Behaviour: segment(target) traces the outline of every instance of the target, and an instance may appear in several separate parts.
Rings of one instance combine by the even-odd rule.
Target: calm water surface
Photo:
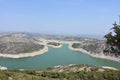
[[[97,66],[107,66],[114,67],[120,69],[120,63],[118,62],[113,61],[109,60],[102,59],[96,58],[94,58],[86,54],[79,52],[73,51],[68,49],[68,45],[64,44],[62,47],[62,48],[55,49],[53,48],[49,48],[49,51],[44,54],[32,57],[22,58],[17,59],[5,58],[0,58],[0,65],[3,66],[7,67],[9,69],[38,69],[43,68],[41,69],[51,67],[59,65],[63,65],[76,64],[87,64]]]

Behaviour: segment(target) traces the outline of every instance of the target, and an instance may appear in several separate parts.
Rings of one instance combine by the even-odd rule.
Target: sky
[[[28,32],[49,34],[72,34],[76,35],[80,34],[97,35],[104,35],[109,32],[111,27],[114,22],[119,20],[118,15],[120,15],[120,0],[0,0],[0,32]]]

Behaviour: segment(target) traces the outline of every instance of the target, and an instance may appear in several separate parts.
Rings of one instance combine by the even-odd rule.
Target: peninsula
[[[106,47],[105,41],[101,41],[97,40],[99,41],[84,41],[74,42],[69,44],[69,49],[76,51],[79,51],[87,54],[93,57],[102,58],[103,59],[107,59],[115,61],[120,62],[120,55],[118,56],[117,56],[113,54],[107,54],[103,52]]]
[[[47,48],[45,45],[36,43],[33,41],[29,34],[25,33],[8,33],[10,34],[6,33],[5,34],[1,34],[0,39],[0,57],[4,57],[17,58],[26,57],[33,56],[45,53],[48,49]]]

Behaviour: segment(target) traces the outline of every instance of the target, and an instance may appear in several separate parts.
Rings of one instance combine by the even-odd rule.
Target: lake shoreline
[[[26,53],[14,54],[1,54],[0,52],[0,57],[11,58],[18,58],[29,57],[33,57],[34,56],[43,54],[48,51],[48,48],[45,44],[44,48],[37,51],[32,52],[30,53]]]
[[[48,47],[55,48],[61,48],[62,46],[62,44],[61,44],[58,46],[50,45],[46,44],[45,40],[44,39],[44,43],[38,43],[36,44],[40,44],[44,45],[44,48],[37,51],[34,51],[29,53],[25,53],[13,54],[9,54],[3,53],[5,54],[0,53],[0,57],[9,58],[20,58],[27,57],[31,57],[43,54],[48,51]],[[51,40],[49,41],[53,42],[55,41]]]
[[[76,49],[72,47],[72,43],[69,43],[68,46],[69,49],[75,51],[79,51],[83,53],[87,54],[93,57],[104,59],[106,59],[114,61],[120,62],[120,59],[113,57],[104,55],[103,53],[95,54],[89,52],[84,49],[80,48],[76,48]]]
[[[72,47],[72,44],[77,42],[79,41],[71,41],[73,42],[69,41],[62,41],[58,43],[62,43],[59,45],[60,46],[48,45],[44,43],[44,48],[37,51],[36,51],[29,53],[13,54],[1,54],[0,52],[0,57],[11,58],[20,58],[27,57],[31,57],[43,54],[48,51],[48,47],[55,48],[61,48],[63,44],[68,44],[68,48],[71,50],[75,51],[79,51],[83,53],[87,54],[93,57],[104,59],[106,59],[114,61],[120,62],[120,59],[113,57],[104,55],[103,53],[97,54],[91,53],[81,48],[76,48],[76,49]],[[59,42],[56,40],[49,40],[46,42]]]
[[[66,66],[70,64],[74,64],[78,65],[76,64],[81,64],[82,61],[86,60],[87,58],[83,58],[83,60],[81,60],[83,56],[80,55],[84,55],[88,57],[89,60],[89,57],[90,59],[91,57],[94,62],[94,58],[93,60],[94,57],[87,55],[89,54],[81,53],[81,51],[79,55],[79,51],[73,51],[68,48],[69,47],[67,43],[66,45],[65,42],[60,49],[62,50],[57,49],[57,50],[55,49],[57,48],[53,48],[46,46],[50,49],[47,49],[50,51],[50,55],[49,52],[44,53],[46,54],[42,53],[45,55],[43,57],[42,54],[37,55],[39,56],[24,58],[17,58],[19,59],[15,58],[15,60],[14,58],[15,62],[21,61],[25,59],[25,63],[26,64],[21,64],[24,65],[28,64],[27,66],[23,67],[21,67],[21,65],[17,63],[16,62],[15,64],[19,65],[14,68],[21,69],[36,69],[38,68],[45,69],[49,67],[53,67],[58,65],[66,65]],[[9,60],[13,63],[6,65],[6,63],[5,65],[6,61],[4,62],[1,61],[2,65],[1,63],[1,66],[5,66],[9,69],[13,69],[13,67],[10,67],[12,66],[10,65],[14,63],[13,59],[11,58],[1,58],[1,60]],[[102,66],[104,67],[105,65],[105,68],[108,68],[109,66],[113,68],[120,69],[120,67],[112,65],[110,65],[105,62],[107,64],[103,65],[100,64],[98,67],[102,67]],[[66,60],[65,64],[59,63],[61,64],[57,63],[55,63],[57,61],[56,59],[60,59],[56,57],[61,57],[62,60],[59,61],[61,61],[66,59]],[[116,65],[118,64],[120,65],[118,62],[115,62],[110,60],[108,61],[106,58],[105,60],[103,59],[104,61],[112,62],[110,63],[115,63]],[[28,67],[31,65],[32,66],[32,65],[31,63],[35,63],[33,62],[37,62],[33,65],[43,65],[38,67],[37,66],[33,67],[35,66],[32,67]],[[53,65],[49,64],[49,62],[50,61],[50,64],[51,62],[51,61],[49,60],[54,60],[56,61],[54,62],[52,61],[52,63],[54,63],[56,64],[51,64]],[[75,57],[75,62],[73,61],[74,62],[70,62],[72,58],[74,59]],[[54,52],[60,55],[61,55],[61,56],[59,56],[56,55],[57,54],[51,54]],[[68,51],[64,53],[64,51],[62,51],[64,49],[64,50],[68,50]],[[86,64],[90,65],[92,65],[87,62]],[[63,55],[65,55],[64,54],[68,56],[63,56],[63,58],[62,55]],[[96,66],[96,62],[95,64],[92,66]],[[100,59],[100,58],[96,58],[95,61],[96,59]],[[46,59],[47,61],[48,63],[46,63]],[[22,62],[20,63],[24,63],[24,61]],[[55,52],[58,51],[61,51],[59,52]],[[68,59],[65,58],[68,57]],[[55,58],[50,58],[53,57]],[[82,63],[82,65],[83,64],[85,63]],[[63,49],[61,49],[62,47]],[[70,51],[70,55],[69,53]],[[55,56],[53,55],[55,55],[57,56]],[[77,56],[77,60],[76,58]],[[7,61],[8,63],[9,61]],[[30,63],[28,62],[32,62]],[[66,53],[68,54],[65,54]],[[19,61],[16,61],[17,60]],[[42,64],[39,64],[40,63]]]

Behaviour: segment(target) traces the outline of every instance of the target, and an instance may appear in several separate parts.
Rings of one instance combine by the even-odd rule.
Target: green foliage
[[[120,55],[120,25],[117,25],[116,22],[113,24],[113,29],[112,27],[113,32],[111,32],[105,35],[105,38],[107,39],[107,43],[106,41],[107,44],[107,48],[103,51],[106,53],[114,53],[115,57],[116,56]]]
[[[11,70],[10,71],[8,70],[6,71],[0,71],[0,80],[11,80],[9,79],[16,80],[120,80],[120,71],[115,71],[109,70],[111,71],[97,72],[93,72],[95,71],[91,72],[82,71],[74,72],[68,72],[70,73],[62,72],[52,72],[44,71],[41,73],[39,73],[39,75],[35,73],[37,71],[33,70],[24,70],[26,71]]]

